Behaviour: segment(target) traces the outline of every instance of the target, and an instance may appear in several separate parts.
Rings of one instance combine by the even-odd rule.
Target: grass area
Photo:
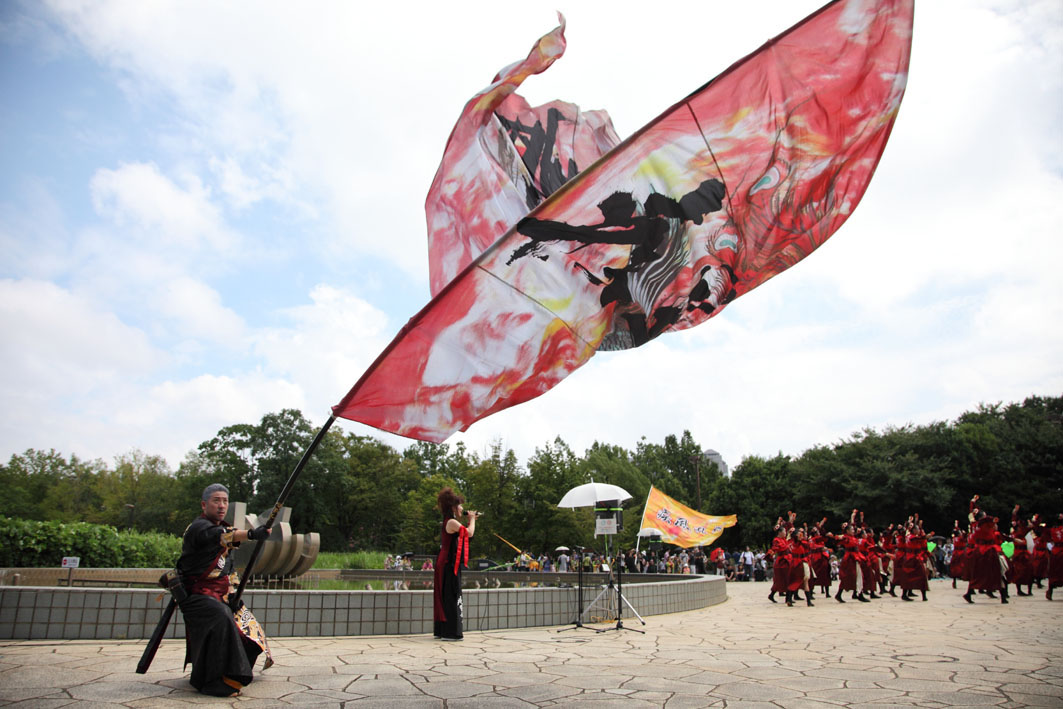
[[[312,569],[384,569],[384,564],[387,552],[360,551],[358,552],[320,552]]]

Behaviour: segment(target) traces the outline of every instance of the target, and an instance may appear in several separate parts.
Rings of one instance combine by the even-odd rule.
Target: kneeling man
[[[231,553],[242,541],[266,539],[271,531],[263,525],[254,530],[233,529],[223,522],[229,506],[228,490],[223,484],[211,484],[203,491],[201,503],[203,514],[189,525],[183,536],[183,547],[177,568],[188,596],[179,603],[186,625],[186,665],[192,664],[191,684],[202,693],[215,696],[234,696],[253,679],[252,668],[259,654],[266,652],[263,670],[272,665],[270,650],[262,627],[241,601],[235,613],[228,604],[229,595],[239,583]]]

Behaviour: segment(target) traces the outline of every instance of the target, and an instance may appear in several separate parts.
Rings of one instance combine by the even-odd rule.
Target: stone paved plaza
[[[817,599],[815,607],[774,605],[767,602],[767,583],[731,583],[726,603],[697,611],[648,617],[646,626],[625,617],[624,624],[647,632],[571,630],[552,628],[467,632],[465,642],[443,643],[425,635],[324,638],[283,638],[272,641],[276,663],[235,699],[215,699],[194,693],[182,668],[183,642],[165,641],[148,675],[134,674],[144,641],[0,641],[0,705],[43,707],[166,707],[197,703],[249,708],[270,706],[479,707],[565,706],[589,701],[593,707],[780,707],[841,706],[1000,707],[1063,706],[1063,598],[1048,603],[1042,593],[1003,605],[981,596],[970,606],[943,581],[935,581],[928,602],[905,603],[893,597],[867,604]]]

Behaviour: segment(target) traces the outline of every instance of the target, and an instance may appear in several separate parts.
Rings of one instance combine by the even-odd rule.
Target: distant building
[[[727,464],[720,453],[711,449],[706,449],[703,453],[703,458],[705,461],[715,463],[724,477],[729,477],[729,469]]]

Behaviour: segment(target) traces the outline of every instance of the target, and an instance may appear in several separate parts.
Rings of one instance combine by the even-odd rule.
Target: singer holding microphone
[[[478,512],[463,509],[464,498],[446,486],[438,493],[437,504],[443,516],[441,531],[441,544],[435,568],[434,583],[434,636],[446,641],[463,640],[463,619],[461,577],[461,568],[468,565],[469,541],[474,536],[476,519],[480,516]],[[468,524],[464,526],[460,520],[463,514],[468,517]]]

